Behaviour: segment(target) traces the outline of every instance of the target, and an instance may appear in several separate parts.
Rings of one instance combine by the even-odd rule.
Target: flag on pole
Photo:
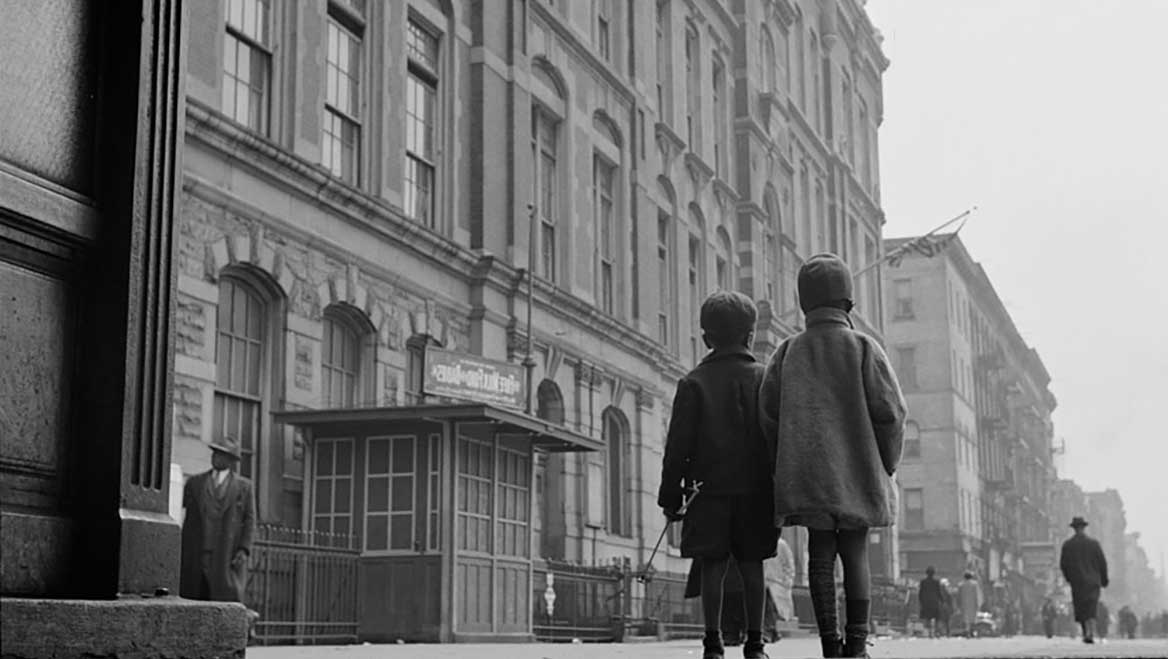
[[[910,252],[920,255],[926,258],[931,258],[940,254],[953,242],[965,222],[961,223],[953,233],[940,236],[923,235],[903,245],[890,256],[887,261],[888,265],[894,268],[899,267],[906,254]]]

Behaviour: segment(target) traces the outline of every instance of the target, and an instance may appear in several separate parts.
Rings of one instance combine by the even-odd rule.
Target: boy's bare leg
[[[762,636],[762,629],[765,613],[766,596],[763,564],[761,560],[754,561],[739,561],[738,567],[742,577],[746,612],[746,626],[747,636],[744,651],[747,656],[755,656],[749,653],[757,652],[761,655],[763,645]]]

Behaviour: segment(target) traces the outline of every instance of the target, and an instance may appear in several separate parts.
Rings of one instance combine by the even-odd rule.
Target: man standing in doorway
[[[211,444],[212,469],[192,477],[184,486],[183,506],[186,510],[182,533],[180,594],[187,599],[243,602],[247,583],[247,566],[255,529],[255,505],[252,482],[234,473],[242,455],[234,439],[226,438]]]
[[[1095,625],[1101,588],[1106,588],[1109,584],[1106,559],[1098,541],[1086,535],[1085,529],[1089,524],[1081,517],[1074,517],[1070,525],[1074,530],[1074,535],[1063,543],[1059,564],[1063,575],[1071,588],[1075,621],[1080,624],[1084,643],[1094,643]]]

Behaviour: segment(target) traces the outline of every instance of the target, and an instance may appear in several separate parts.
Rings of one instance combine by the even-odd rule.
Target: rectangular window
[[[910,391],[915,391],[918,387],[916,353],[916,347],[901,347],[897,349],[897,357],[898,367],[897,372],[900,382],[905,390]]]
[[[715,175],[720,178],[725,178],[727,174],[725,164],[723,160],[726,155],[725,134],[725,127],[723,114],[724,92],[724,79],[723,68],[719,62],[715,60],[712,64],[712,98],[713,110],[712,115],[714,122],[714,163]]]
[[[224,69],[222,91],[222,111],[233,120],[261,134],[268,134],[268,110],[271,68],[271,53],[269,39],[269,4],[267,0],[227,0],[226,34],[224,41]]]
[[[325,408],[352,407],[356,401],[356,393],[360,363],[360,350],[358,336],[342,322],[328,316],[327,311],[323,324],[323,333],[321,347],[322,385],[322,401]]]
[[[663,212],[659,212],[657,230],[658,282],[659,286],[658,297],[659,302],[658,311],[658,339],[662,346],[671,347],[670,320],[669,314],[673,307],[673,279],[674,271],[669,242],[669,216]]]
[[[777,241],[774,235],[768,232],[765,238],[765,256],[766,272],[765,277],[766,295],[766,299],[773,304],[779,302],[776,297],[775,282],[780,275],[778,268],[778,262],[779,258]]]
[[[334,175],[351,184],[359,183],[360,141],[359,105],[360,39],[336,21],[330,18],[327,25],[326,77],[325,111],[323,121],[322,148],[322,164]]]
[[[493,488],[495,469],[492,458],[493,444],[461,435],[458,440],[459,455],[457,476],[458,480],[457,527],[458,547],[460,551],[490,554],[493,546],[491,524],[495,498]]]
[[[687,79],[687,114],[686,118],[687,126],[687,141],[690,151],[694,152],[698,151],[698,128],[701,122],[700,109],[700,78],[697,61],[698,52],[698,34],[696,29],[691,25],[687,27],[685,45],[685,63]]]
[[[655,46],[656,52],[656,80],[657,110],[661,121],[671,125],[669,86],[668,82],[671,58],[667,37],[669,33],[667,12],[668,0],[658,0],[656,8]]]
[[[255,455],[258,447],[267,358],[265,310],[261,300],[240,282],[224,278],[220,285],[217,319],[216,358],[216,388],[213,404],[213,434],[217,437],[234,438],[241,446],[242,458],[239,464],[239,473],[245,477],[255,479],[258,475]]]
[[[388,550],[413,551],[418,547],[416,535],[415,512],[417,491],[415,458],[419,443],[413,435],[371,438],[367,442],[366,479],[365,546],[366,551],[383,551]]]
[[[497,452],[498,470],[497,468],[495,542],[494,554],[498,555],[527,557],[530,552],[530,544],[527,540],[528,523],[530,518],[529,498],[531,465],[528,454],[500,447]]]
[[[596,155],[594,159],[593,184],[594,207],[596,214],[596,224],[598,232],[598,244],[600,288],[600,307],[605,313],[613,314],[615,310],[614,293],[615,252],[614,241],[614,189],[615,167]]]
[[[314,441],[313,516],[312,528],[316,542],[334,546],[349,547],[349,537],[352,533],[354,456],[353,439],[330,439],[322,438]]]
[[[406,151],[404,201],[404,210],[409,217],[430,228],[436,228],[435,206],[436,168],[436,132],[439,38],[414,21],[410,19],[407,34],[408,74],[406,84]]]
[[[690,304],[690,313],[693,320],[691,334],[691,352],[694,363],[698,362],[698,338],[701,333],[699,322],[699,311],[701,302],[699,298],[699,294],[702,277],[700,269],[701,259],[701,242],[697,237],[690,235],[688,247],[688,277]]]
[[[923,490],[919,488],[904,489],[904,497],[905,511],[904,528],[907,530],[922,530],[925,528],[923,496]]]
[[[716,275],[718,288],[722,290],[730,290],[729,282],[727,262],[722,256],[716,256]]]
[[[638,129],[638,140],[639,146],[640,158],[643,162],[647,157],[646,143],[646,131],[645,112],[641,109],[637,109]]]
[[[611,60],[611,48],[609,22],[608,18],[602,15],[597,17],[597,44],[599,53],[602,59],[607,62]]]
[[[535,183],[537,190],[537,209],[540,225],[539,247],[540,251],[539,274],[549,281],[555,282],[557,273],[557,237],[556,224],[558,199],[557,158],[558,123],[544,111],[538,108],[533,108],[533,152],[535,167]]]
[[[912,279],[898,279],[893,281],[895,300],[894,317],[898,319],[909,319],[914,317]]]

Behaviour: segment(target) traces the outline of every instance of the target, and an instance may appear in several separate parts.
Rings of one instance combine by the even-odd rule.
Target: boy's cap
[[[752,300],[743,294],[735,291],[716,291],[703,302],[700,313],[700,324],[702,331],[712,338],[720,340],[731,340],[741,337],[754,330],[757,319],[757,309]]]
[[[805,313],[835,301],[853,299],[853,279],[849,268],[838,256],[828,253],[811,256],[802,266],[798,274],[797,283],[800,306]]]

